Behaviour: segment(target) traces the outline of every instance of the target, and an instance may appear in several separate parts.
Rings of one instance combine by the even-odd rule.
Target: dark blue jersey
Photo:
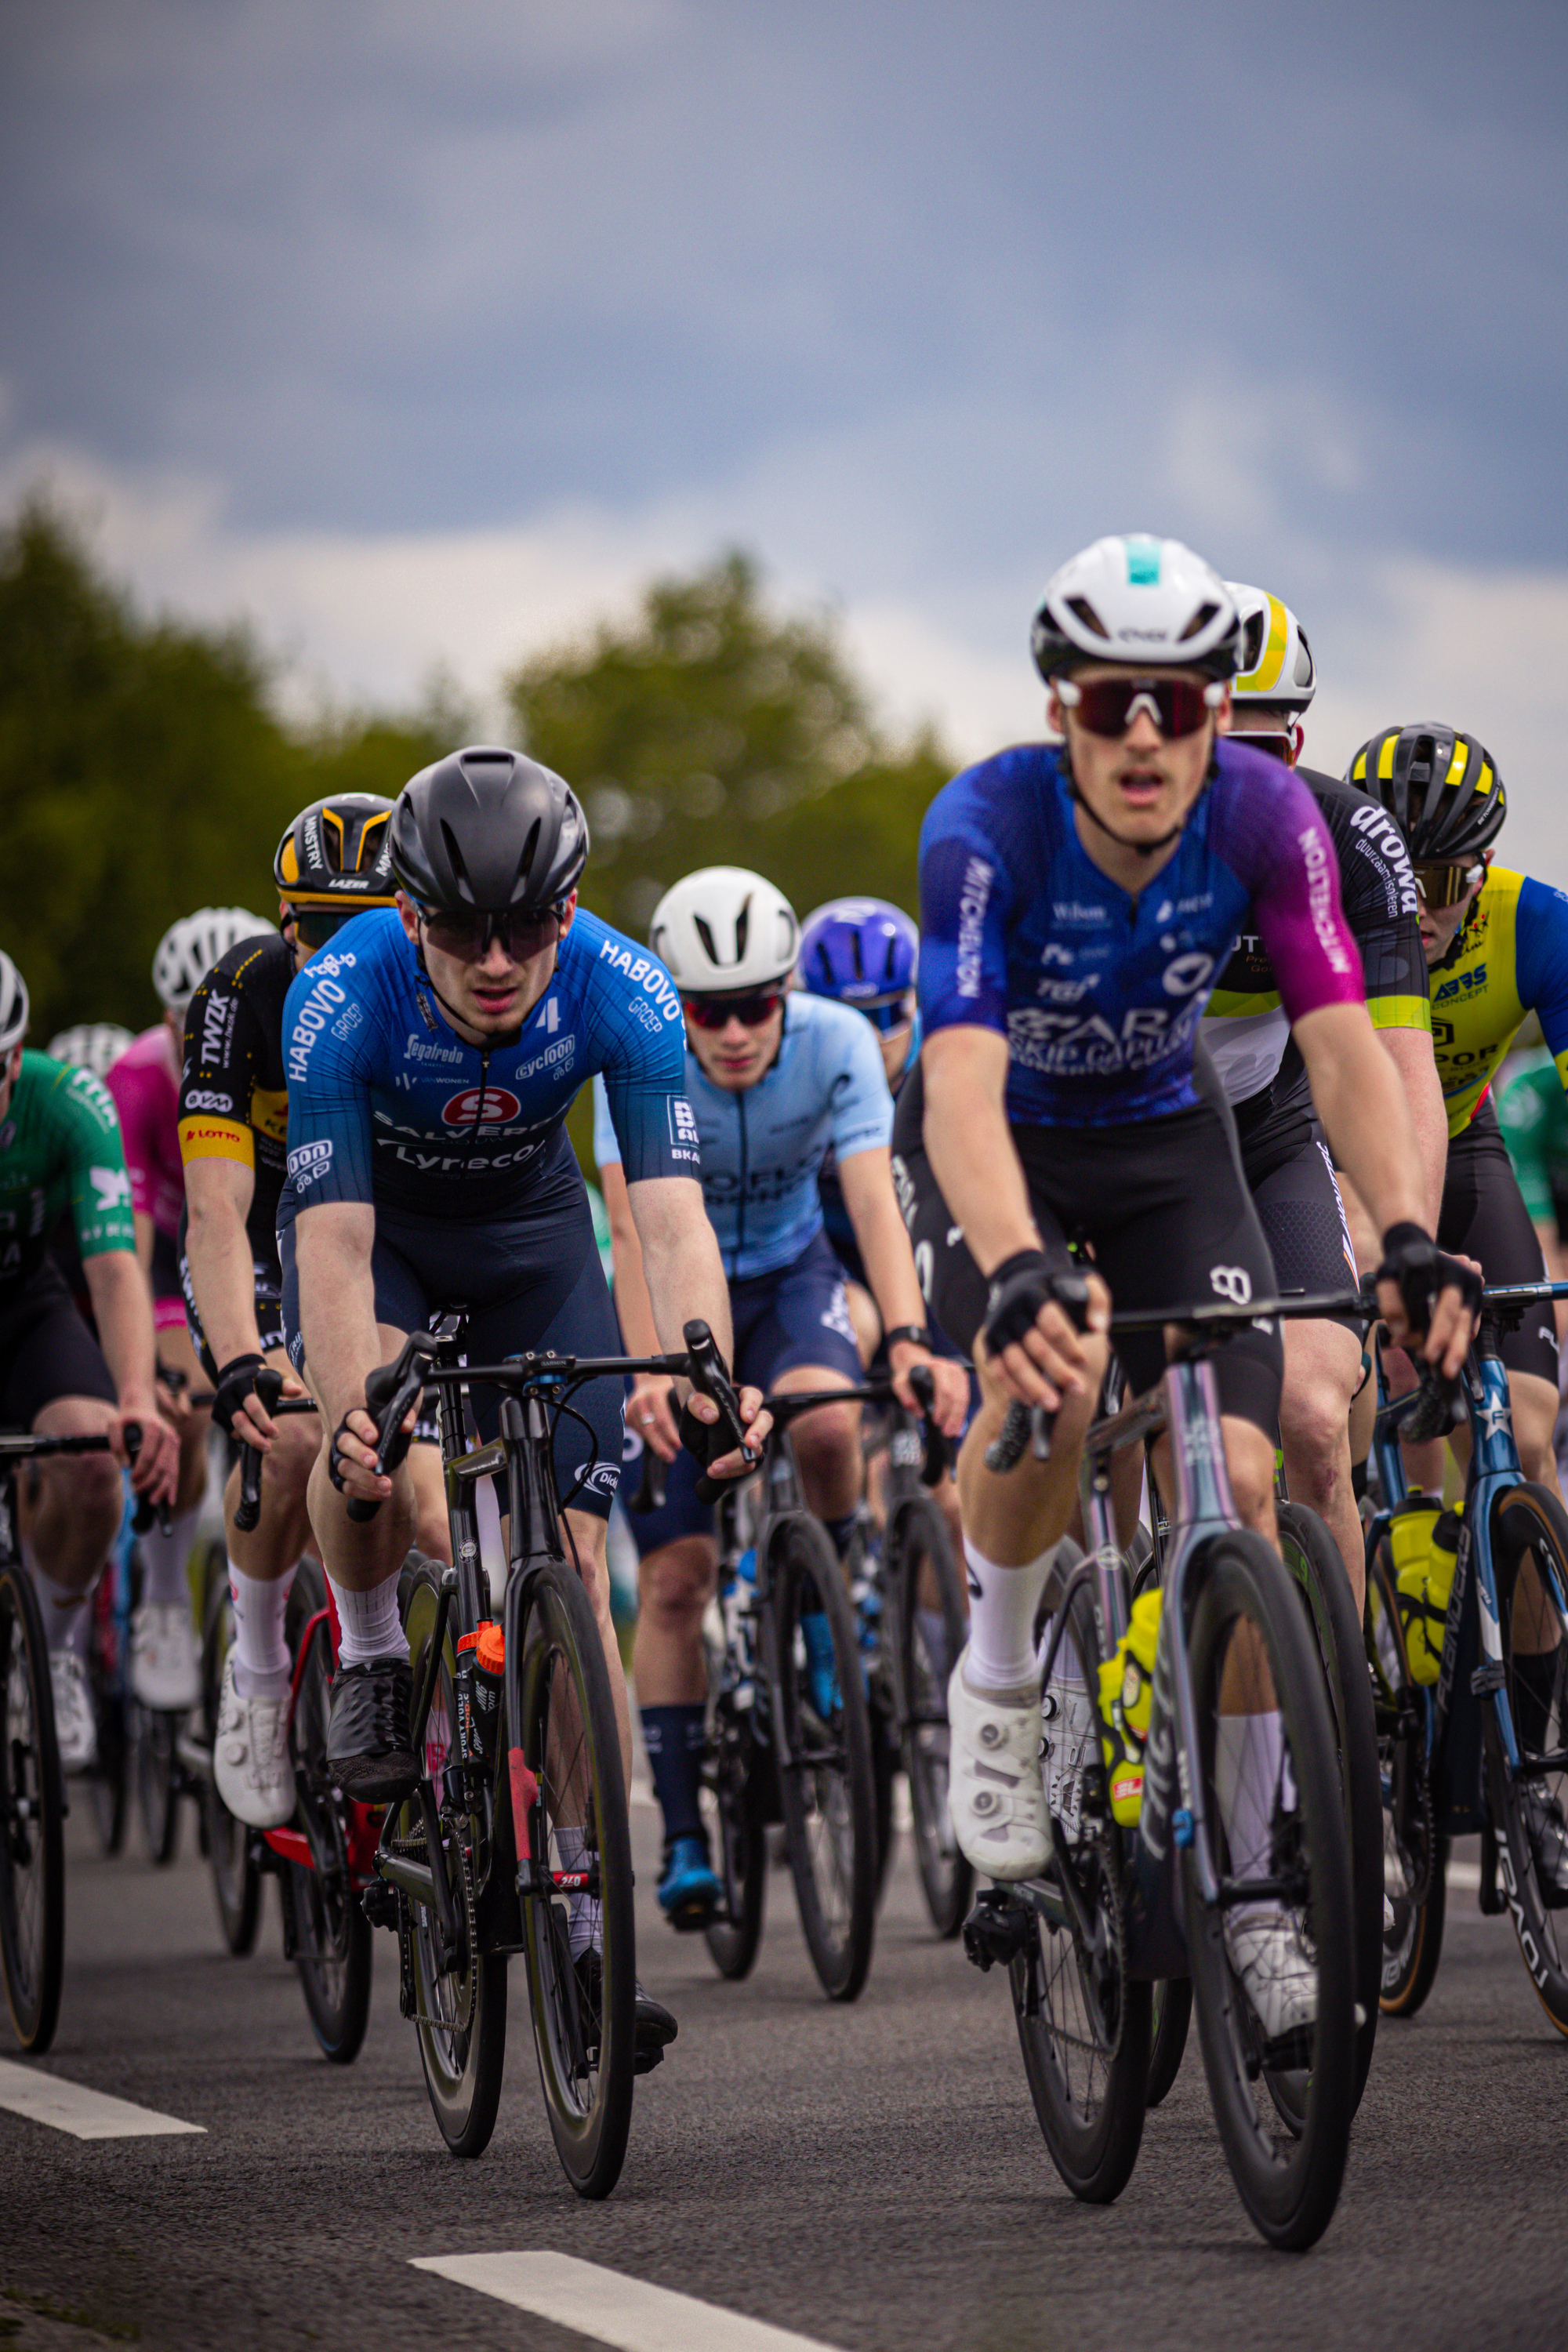
[[[558,948],[555,975],[516,1040],[486,1052],[458,1037],[444,1015],[395,909],[378,909],[350,922],[291,983],[284,1009],[284,1055],[289,1112],[289,1178],[279,1211],[282,1225],[300,1208],[332,1201],[367,1202],[432,1219],[484,1217],[525,1204],[535,1186],[550,1184],[556,1155],[547,1150],[582,1085],[602,1072],[628,1179],[701,1175],[696,1122],[686,1097],[684,1029],[678,993],[659,961],[581,908]]]
[[[927,813],[921,841],[921,944],[919,991],[925,1034],[961,1024],[995,1030],[1009,1041],[1008,1116],[1022,1125],[1083,1126],[1162,1115],[1194,1105],[1193,1051],[1199,1020],[1239,933],[1256,928],[1269,956],[1285,1011],[1292,1021],[1326,1004],[1363,1000],[1361,961],[1342,911],[1336,854],[1312,795],[1279,761],[1221,738],[1215,773],[1189,816],[1173,853],[1134,899],[1094,865],[1079,840],[1058,745],[1016,746],[963,772],[942,790]]]

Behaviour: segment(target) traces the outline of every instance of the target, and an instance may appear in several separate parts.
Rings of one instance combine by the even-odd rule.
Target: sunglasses
[[[292,909],[297,941],[311,951],[319,950],[347,923],[369,909],[369,904],[384,905],[389,901],[366,902],[361,901],[337,910],[310,907]]]
[[[1413,866],[1417,891],[1429,909],[1440,909],[1455,906],[1484,874],[1484,866],[1444,863]]]
[[[515,962],[527,961],[560,939],[565,902],[546,909],[511,909],[500,911],[420,911],[427,940],[440,951],[462,961],[480,961],[488,954],[492,940],[499,940],[509,958]]]
[[[1197,731],[1224,702],[1226,688],[1220,681],[1202,685],[1187,679],[1163,677],[1118,677],[1084,682],[1061,676],[1052,682],[1062,706],[1075,712],[1085,730],[1101,739],[1119,740],[1128,733],[1141,714],[1148,716],[1166,740],[1187,737]]]
[[[1228,740],[1234,745],[1260,751],[1288,765],[1294,750],[1294,736],[1284,732],[1234,730]]]
[[[704,1030],[721,1031],[733,1017],[748,1027],[763,1026],[783,1004],[783,992],[777,989],[733,995],[683,998],[683,1007],[688,1018]]]

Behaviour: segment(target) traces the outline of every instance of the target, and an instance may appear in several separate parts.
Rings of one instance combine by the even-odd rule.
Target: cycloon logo
[[[443,1123],[451,1128],[505,1126],[520,1118],[522,1106],[516,1095],[504,1087],[489,1085],[465,1088],[448,1099],[442,1111]]]

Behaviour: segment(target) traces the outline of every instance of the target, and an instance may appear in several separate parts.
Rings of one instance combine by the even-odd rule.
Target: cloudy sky
[[[1314,7],[1055,0],[11,0],[0,14],[0,512],[44,480],[89,520],[103,556],[152,599],[207,616],[248,614],[288,667],[290,693],[414,701],[437,662],[482,698],[510,659],[630,599],[647,573],[741,542],[763,556],[780,597],[836,604],[890,715],[933,711],[965,754],[1038,728],[1026,620],[1044,576],[1073,547],[1110,528],[1173,532],[1297,605],[1324,676],[1309,752],[1331,767],[1385,721],[1447,714],[1484,735],[1511,790],[1510,852],[1568,881],[1558,714],[1567,635],[1568,13],[1558,1],[1317,0]]]

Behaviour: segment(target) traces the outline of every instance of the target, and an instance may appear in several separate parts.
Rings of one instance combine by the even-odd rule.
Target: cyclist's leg
[[[860,1351],[847,1304],[846,1275],[824,1236],[819,1234],[794,1263],[773,1275],[734,1284],[731,1295],[737,1380],[768,1390],[798,1394],[856,1386],[863,1377]],[[801,1417],[792,1426],[792,1441],[807,1507],[824,1523],[841,1559],[847,1553],[864,1482],[858,1404],[828,1405]]]
[[[632,1669],[650,1773],[664,1824],[664,1858],[658,1890],[659,1905],[677,1927],[704,1927],[720,1906],[722,1891],[715,1873],[700,1809],[700,1770],[706,1742],[707,1663],[702,1636],[702,1619],[714,1588],[717,1565],[712,1507],[696,1500],[697,1465],[683,1449],[667,1471],[664,1501],[653,1511],[627,1514],[638,1555],[638,1612],[633,1643]]]
[[[190,1406],[189,1392],[205,1384],[186,1329],[183,1298],[163,1293],[153,1299],[159,1368],[175,1375],[173,1389],[159,1391],[165,1416],[175,1429],[180,1447],[178,1483],[167,1530],[156,1522],[138,1538],[142,1574],[140,1596],[130,1627],[130,1679],[133,1694],[145,1707],[163,1709],[188,1708],[195,1704],[200,1689],[200,1643],[192,1607],[187,1568],[206,1485],[205,1443],[211,1413]],[[160,1260],[154,1252],[154,1277]]]

